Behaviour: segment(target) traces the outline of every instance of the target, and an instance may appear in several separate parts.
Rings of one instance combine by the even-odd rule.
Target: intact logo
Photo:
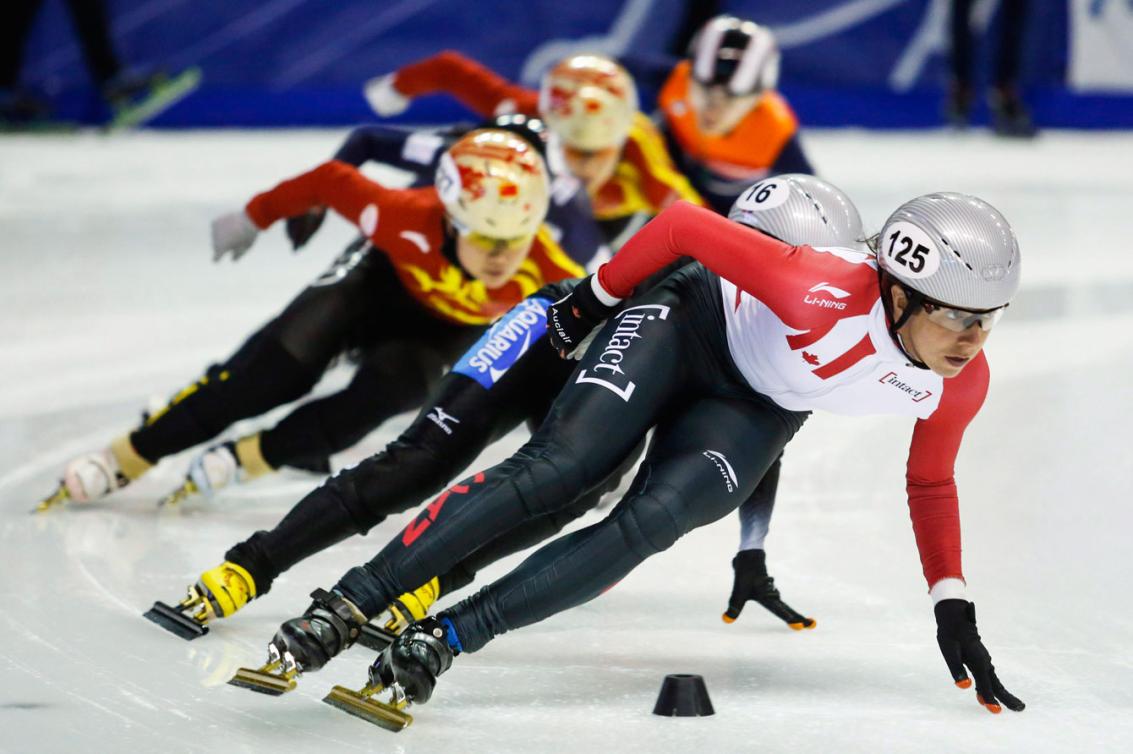
[[[891,371],[879,379],[879,383],[891,385],[909,395],[913,402],[921,402],[934,394],[932,391],[917,389],[898,379],[896,373]]]
[[[628,404],[637,384],[628,377],[620,365],[634,341],[643,337],[639,330],[645,321],[667,320],[671,308],[663,305],[641,305],[624,309],[614,317],[618,324],[598,358],[596,363],[589,369],[581,369],[574,383],[579,384],[588,383],[598,385],[612,392]]]
[[[459,424],[460,420],[453,416],[448,414],[439,406],[435,406],[426,416],[431,421],[439,427],[448,435],[453,435],[453,428],[448,426],[447,422],[451,422],[454,424]]]
[[[733,468],[723,454],[713,450],[704,450],[702,455],[712,461],[719,471],[722,477],[728,492],[731,493],[738,487],[738,480]]]
[[[451,371],[473,378],[484,387],[490,389],[529,349],[531,345],[545,334],[547,327],[547,309],[551,301],[545,298],[531,297],[515,306],[490,328],[484,334],[461,358]]]
[[[812,294],[826,294],[834,299],[841,299],[848,298],[851,293],[836,287],[826,282],[821,282],[812,287],[804,297],[804,303],[831,309],[844,310],[847,305],[846,303],[817,295],[809,295]]]

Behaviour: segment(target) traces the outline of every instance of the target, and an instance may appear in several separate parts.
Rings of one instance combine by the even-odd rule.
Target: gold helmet
[[[621,146],[627,137],[639,104],[633,79],[625,69],[613,59],[600,55],[584,54],[569,57],[561,61],[544,76],[540,90],[539,109],[541,116],[566,145],[581,150],[592,151]]]
[[[512,132],[496,129],[480,129],[468,133],[451,146],[442,157],[436,172],[435,185],[450,220],[462,234],[475,234],[494,239],[517,239],[533,237],[546,215],[549,204],[549,183],[544,161],[533,145]]]

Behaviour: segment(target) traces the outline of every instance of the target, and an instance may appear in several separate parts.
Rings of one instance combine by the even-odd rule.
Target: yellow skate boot
[[[440,598],[440,592],[439,579],[435,577],[428,582],[415,590],[403,594],[387,607],[390,617],[385,624],[385,629],[394,634],[399,634],[411,623],[422,620],[427,617],[429,608]]]
[[[428,616],[429,607],[439,599],[441,591],[438,578],[434,577],[430,581],[414,590],[403,594],[391,603],[378,619],[363,626],[358,642],[368,648],[381,652],[392,643],[394,639],[412,623],[423,619]],[[382,617],[386,618],[382,623]]]
[[[229,617],[257,596],[253,577],[242,566],[226,561],[219,566],[203,573],[196,584],[189,587],[187,597],[175,607],[156,601],[152,609],[145,614],[147,618],[180,637],[189,640],[197,638],[208,632],[208,623],[219,618]]]

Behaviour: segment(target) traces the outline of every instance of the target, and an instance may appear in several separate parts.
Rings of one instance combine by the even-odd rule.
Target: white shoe
[[[78,457],[69,462],[64,469],[63,481],[70,499],[79,502],[89,502],[97,500],[126,485],[129,481],[122,472],[110,447]]]
[[[197,492],[209,498],[222,488],[239,481],[238,477],[240,467],[229,442],[208,449],[194,458],[191,462],[188,473],[188,478],[196,487]]]

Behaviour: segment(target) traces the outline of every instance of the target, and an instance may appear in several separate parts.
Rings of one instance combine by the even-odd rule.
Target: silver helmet
[[[1021,270],[1021,257],[1015,234],[1001,213],[985,201],[970,195],[948,192],[925,195],[906,202],[889,217],[878,239],[878,261],[882,270],[904,285],[930,299],[956,308],[980,311],[1004,307],[1018,290]]]
[[[783,174],[767,178],[746,189],[735,201],[728,215],[729,219],[765,232],[787,243],[799,245],[843,247],[856,249],[862,247],[864,236],[861,218],[854,204],[845,193],[828,182],[807,174]]]

